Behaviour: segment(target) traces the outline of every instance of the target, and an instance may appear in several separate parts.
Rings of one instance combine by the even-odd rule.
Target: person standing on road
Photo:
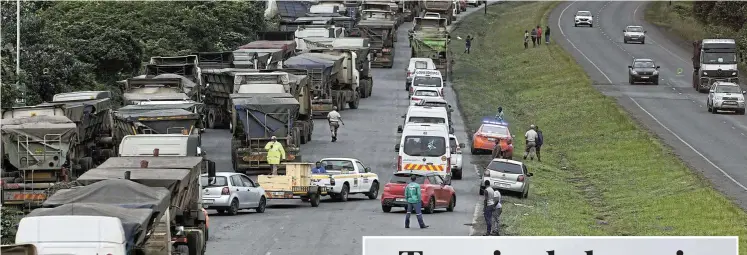
[[[542,35],[542,29],[538,24],[537,26],[537,46],[539,46],[543,43],[541,43]]]
[[[327,117],[332,135],[332,142],[336,142],[337,140],[337,131],[340,126],[340,122],[344,125],[345,125],[343,121],[342,120],[341,116],[337,110],[337,106],[334,106],[332,111],[328,113]]]
[[[525,49],[528,49],[528,46],[529,34],[528,30],[525,30],[524,39],[524,45]]]
[[[541,129],[537,126],[535,126],[535,129],[537,133],[536,148],[536,155],[539,163],[540,161],[541,163],[541,148],[543,144],[544,141],[543,136]]]
[[[469,34],[465,40],[465,49],[464,53],[470,54],[471,43],[474,38],[472,38]]]
[[[493,219],[492,215],[495,207],[494,194],[494,190],[489,184],[484,191],[484,209],[483,213],[486,224],[486,233],[483,235],[487,236],[492,233],[492,219]]]
[[[422,211],[421,190],[420,185],[416,181],[418,176],[414,175],[410,175],[411,182],[406,186],[405,191],[405,196],[407,203],[407,209],[405,221],[405,228],[409,228],[410,221],[410,217],[413,210],[415,211],[418,222],[421,229],[427,228],[430,226],[425,225],[422,215]]]
[[[325,168],[323,167],[321,162],[316,162],[316,166],[313,168],[312,169],[312,173],[315,174],[320,174],[327,173]]]
[[[538,134],[535,130],[535,125],[531,125],[530,128],[525,134],[526,147],[525,152],[523,158],[525,161],[528,155],[532,161],[534,158],[534,154],[536,150],[536,143]]]
[[[491,217],[493,227],[492,232],[490,232],[491,237],[492,236],[500,236],[500,230],[501,226],[500,217],[502,213],[502,197],[500,191],[495,189],[493,197],[494,203],[492,215],[491,214],[492,218]]]
[[[537,32],[536,28],[533,28],[530,33],[532,41],[533,47],[536,47],[537,39]]]
[[[281,159],[284,160],[286,159],[286,154],[282,144],[278,142],[276,136],[272,136],[270,142],[268,142],[264,148],[268,152],[267,157],[267,162],[271,165],[272,169],[272,175],[277,175],[277,169]]]
[[[548,44],[550,43],[550,27],[548,26],[547,25],[545,31],[544,29],[545,37],[545,43]]]

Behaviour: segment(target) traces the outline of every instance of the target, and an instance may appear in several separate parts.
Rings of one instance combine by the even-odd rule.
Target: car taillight
[[[384,48],[382,51],[385,53],[387,53],[391,51],[392,50],[388,48]]]
[[[490,170],[486,170],[488,169],[484,170],[483,178],[484,177],[490,177]]]
[[[520,175],[517,180],[519,182],[524,182],[525,178],[524,175]]]
[[[441,96],[444,97],[444,90],[442,87],[441,92]]]
[[[397,171],[401,171],[402,165],[402,156],[398,156],[397,165]]]
[[[411,100],[415,101],[422,100],[420,98],[412,97],[411,96]]]
[[[221,193],[221,195],[230,195],[230,192],[229,187],[223,187]]]
[[[412,85],[410,88],[410,93],[414,93],[414,89]]]
[[[410,77],[412,73],[408,71],[407,74],[408,79]]]
[[[446,172],[449,173],[451,172],[451,158],[449,158],[451,157],[447,158],[447,163]]]

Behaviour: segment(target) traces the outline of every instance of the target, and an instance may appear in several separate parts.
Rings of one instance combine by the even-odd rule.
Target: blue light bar
[[[494,117],[483,117],[482,122],[482,124],[490,124],[504,126],[508,126],[508,123],[504,120],[499,119]]]

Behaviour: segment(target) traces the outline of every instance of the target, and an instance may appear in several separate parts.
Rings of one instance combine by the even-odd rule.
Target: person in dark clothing
[[[528,30],[525,30],[524,39],[524,46],[526,50],[528,47],[529,34]]]
[[[533,46],[534,47],[536,47],[537,39],[537,30],[534,28],[533,28],[530,33]]]
[[[465,40],[465,52],[463,52],[468,54],[470,53],[471,43],[471,42],[473,39],[472,37],[468,35],[466,39]]]
[[[550,43],[550,28],[548,25],[544,31],[545,35],[545,43],[548,44]]]
[[[541,130],[538,126],[535,126],[535,129],[537,133],[537,139],[535,148],[538,161],[539,162],[541,162],[541,156],[540,152],[544,141],[543,138],[543,134]]]

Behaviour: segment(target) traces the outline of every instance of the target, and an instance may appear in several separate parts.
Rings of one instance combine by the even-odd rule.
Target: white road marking
[[[477,231],[476,232],[475,226],[477,223],[478,218],[482,213],[481,211],[482,203],[479,202],[475,204],[475,206],[473,216],[472,226],[470,228],[469,236],[473,236]]]
[[[629,96],[627,97],[633,102],[643,111],[666,130],[680,141],[701,157],[707,162],[722,173],[724,175],[742,189],[747,191],[747,187],[736,180],[730,175],[725,171],[714,163],[700,152],[688,143],[673,131],[657,119],[654,115],[649,112],[643,107],[634,99]],[[590,59],[579,49],[575,46],[571,40],[566,36],[562,28],[561,18],[564,17],[564,12],[572,5],[578,1],[574,1],[562,10],[558,18],[558,22],[557,23],[562,36],[569,42],[571,46],[575,49],[590,63],[607,79],[610,84],[612,84],[612,80]]]

